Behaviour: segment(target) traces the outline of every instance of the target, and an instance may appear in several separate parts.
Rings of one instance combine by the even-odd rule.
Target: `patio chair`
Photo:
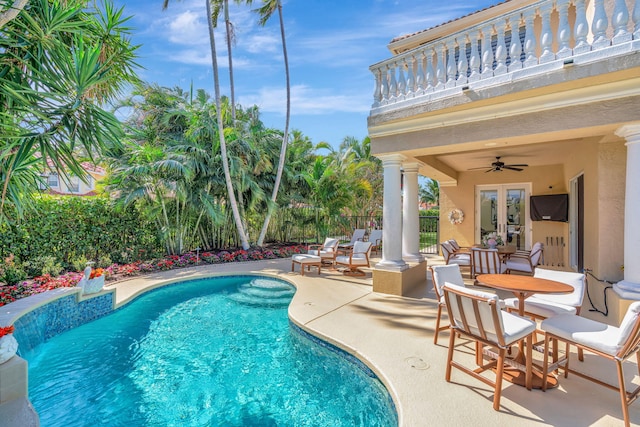
[[[536,266],[542,262],[543,250],[543,246],[541,242],[536,242],[532,247],[530,252],[527,253],[518,251],[505,260],[506,272],[509,275],[512,271],[516,271],[527,274],[533,274]]]
[[[322,245],[318,244],[310,245],[309,244],[307,254],[313,255],[320,256],[322,262],[329,262],[333,264],[337,255],[337,251],[339,240],[337,239],[327,237]]]
[[[531,389],[532,368],[531,359],[532,354],[531,335],[536,329],[535,322],[507,312],[500,310],[498,297],[494,294],[469,289],[446,282],[443,290],[450,321],[450,339],[447,359],[446,376],[446,381],[451,383],[451,371],[454,367],[494,388],[493,409],[499,411],[504,368],[505,364],[513,366],[513,362],[506,358],[507,349],[515,343],[526,338],[526,368],[527,388]],[[476,342],[476,361],[484,362],[481,356],[482,346],[485,345],[497,348],[497,358],[492,360],[488,363],[473,369],[467,367],[453,360],[456,336],[459,334]],[[496,377],[495,382],[480,374],[484,371],[496,367]]]
[[[500,260],[497,249],[471,248],[472,260],[472,278],[476,278],[479,274],[502,274],[505,270],[505,266]]]
[[[339,244],[340,249],[341,248],[352,248],[356,242],[365,240],[364,239],[364,238],[366,230],[364,229],[354,229],[350,242],[341,244]]]
[[[537,319],[541,320],[561,314],[575,315],[579,315],[583,300],[586,283],[584,274],[580,273],[550,270],[539,268],[535,269],[534,277],[551,280],[567,284],[573,287],[574,291],[569,294],[535,294],[526,299],[524,303],[524,314],[533,320]],[[505,305],[509,311],[517,311],[519,308],[519,300],[516,298],[506,298]],[[578,354],[579,360],[583,361],[583,351],[578,348]]]
[[[471,258],[470,254],[466,253],[456,253],[453,247],[450,242],[446,241],[440,243],[441,248],[444,259],[446,264],[456,264],[460,266],[465,266],[471,268]]]
[[[467,253],[469,252],[471,248],[469,247],[461,247],[455,239],[450,239],[448,242],[450,243],[454,250],[454,253]]]
[[[541,327],[545,332],[545,338],[543,366],[543,378],[547,378],[548,372],[554,370],[559,366],[564,366],[564,374],[565,378],[571,373],[611,389],[619,392],[622,406],[622,411],[625,427],[630,425],[628,407],[637,397],[640,392],[640,386],[630,393],[626,391],[623,368],[623,362],[635,354],[640,375],[640,356],[638,352],[640,345],[640,302],[634,302],[629,307],[619,327],[613,326],[579,316],[565,314],[552,317],[542,321]],[[618,383],[617,387],[583,373],[571,370],[569,366],[569,345],[573,345],[615,362],[617,373]],[[552,341],[557,345],[557,341],[565,341],[565,356],[559,360],[554,356],[553,364],[549,366],[549,346]],[[546,380],[543,384],[543,392],[547,387]]]
[[[359,268],[364,267],[370,267],[369,260],[372,244],[371,242],[356,241],[351,252],[347,255],[340,255],[336,257],[335,262],[336,265],[342,265],[348,267],[342,272],[346,275],[357,276],[363,276],[366,274]]]
[[[449,325],[444,326],[440,326],[443,306],[445,308],[445,302],[442,288],[446,282],[461,286],[465,286],[459,265],[455,264],[448,265],[436,265],[429,268],[431,272],[434,289],[438,303],[438,308],[434,336],[434,344],[437,344],[439,332],[449,328]]]
[[[368,241],[372,243],[372,247],[371,251],[376,253],[381,250],[382,242],[382,230],[377,229],[373,229],[369,234]]]

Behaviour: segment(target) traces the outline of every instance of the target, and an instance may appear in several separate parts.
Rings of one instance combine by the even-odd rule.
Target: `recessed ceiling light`
[[[499,145],[495,142],[488,142],[490,143],[486,143],[485,146],[494,146]]]

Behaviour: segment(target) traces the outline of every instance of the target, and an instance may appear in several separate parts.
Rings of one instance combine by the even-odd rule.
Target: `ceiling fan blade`
[[[477,170],[483,170],[488,168],[485,166],[482,167],[478,167],[467,169],[468,171]]]
[[[502,167],[505,169],[507,169],[517,171],[523,171],[523,169],[522,168],[518,168],[514,167],[511,165],[506,165]]]
[[[528,167],[528,164],[509,164],[507,165],[504,166],[517,167]]]
[[[498,168],[493,167],[485,171],[485,173],[492,172],[498,172],[502,170],[499,168]]]

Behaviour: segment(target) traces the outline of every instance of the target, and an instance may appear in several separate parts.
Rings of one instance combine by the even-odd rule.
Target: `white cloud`
[[[263,30],[260,32],[254,32],[250,34],[244,42],[243,40],[242,46],[250,53],[254,54],[275,53],[279,53],[281,50],[281,43],[280,38],[272,34],[263,33],[267,30]]]
[[[182,49],[168,56],[169,60],[187,65],[207,66],[211,66],[211,57],[209,48],[197,49]],[[249,68],[252,63],[245,58],[233,56],[233,64],[234,70]],[[218,52],[217,59],[218,69],[228,69],[228,58]]]
[[[172,43],[183,45],[208,45],[209,38],[207,25],[203,18],[203,15],[199,12],[195,12],[188,10],[177,15],[168,25],[168,40]]]
[[[341,112],[350,113],[367,113],[370,109],[371,101],[366,95],[358,94],[340,94],[330,93],[325,90],[317,90],[304,85],[296,85],[291,88],[291,108],[292,114],[301,115],[318,115]],[[239,102],[244,106],[258,105],[262,113],[276,113],[284,115],[286,111],[286,90],[283,88],[263,87],[257,93],[239,96]]]

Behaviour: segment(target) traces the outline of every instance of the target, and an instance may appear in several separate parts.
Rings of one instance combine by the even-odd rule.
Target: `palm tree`
[[[430,179],[426,184],[420,186],[420,201],[424,203],[431,203],[439,207],[439,185],[437,181]]]
[[[264,26],[276,10],[278,11],[285,71],[286,85],[286,114],[285,125],[279,159],[275,182],[271,198],[272,203],[267,211],[265,219],[257,244],[262,246],[277,198],[284,166],[288,141],[290,114],[290,79],[286,41],[282,9],[282,4],[280,0],[263,0],[263,6],[257,10],[261,17],[259,23]]]
[[[222,116],[221,99],[219,77],[214,29],[219,8],[212,9],[211,4],[211,0],[205,0],[210,43],[213,73],[216,111],[221,154],[229,202],[232,210],[234,219],[241,243],[242,247],[246,250],[250,247],[239,211],[237,201],[235,195],[228,162],[226,141],[225,140],[224,124]],[[168,7],[169,0],[164,0],[163,9]]]
[[[0,200],[0,221],[7,220],[5,207],[12,206],[18,214],[27,204],[31,193],[37,189],[34,173],[25,181],[26,168],[34,164],[33,157],[37,153],[42,169],[50,168],[65,176],[71,173],[84,179],[85,173],[77,157],[79,147],[92,160],[118,143],[123,130],[117,119],[102,108],[117,96],[126,84],[138,81],[133,71],[136,49],[127,38],[129,31],[125,24],[128,18],[122,16],[123,9],[117,9],[107,1],[101,9],[88,7],[84,1],[51,2],[47,0],[32,0],[27,11],[20,12],[27,2],[14,2],[15,11],[4,10],[0,17],[3,35],[0,39],[0,50],[4,59],[0,68],[0,131],[3,137],[0,143],[0,175],[3,179]],[[22,175],[19,179],[15,175],[18,171]]]

